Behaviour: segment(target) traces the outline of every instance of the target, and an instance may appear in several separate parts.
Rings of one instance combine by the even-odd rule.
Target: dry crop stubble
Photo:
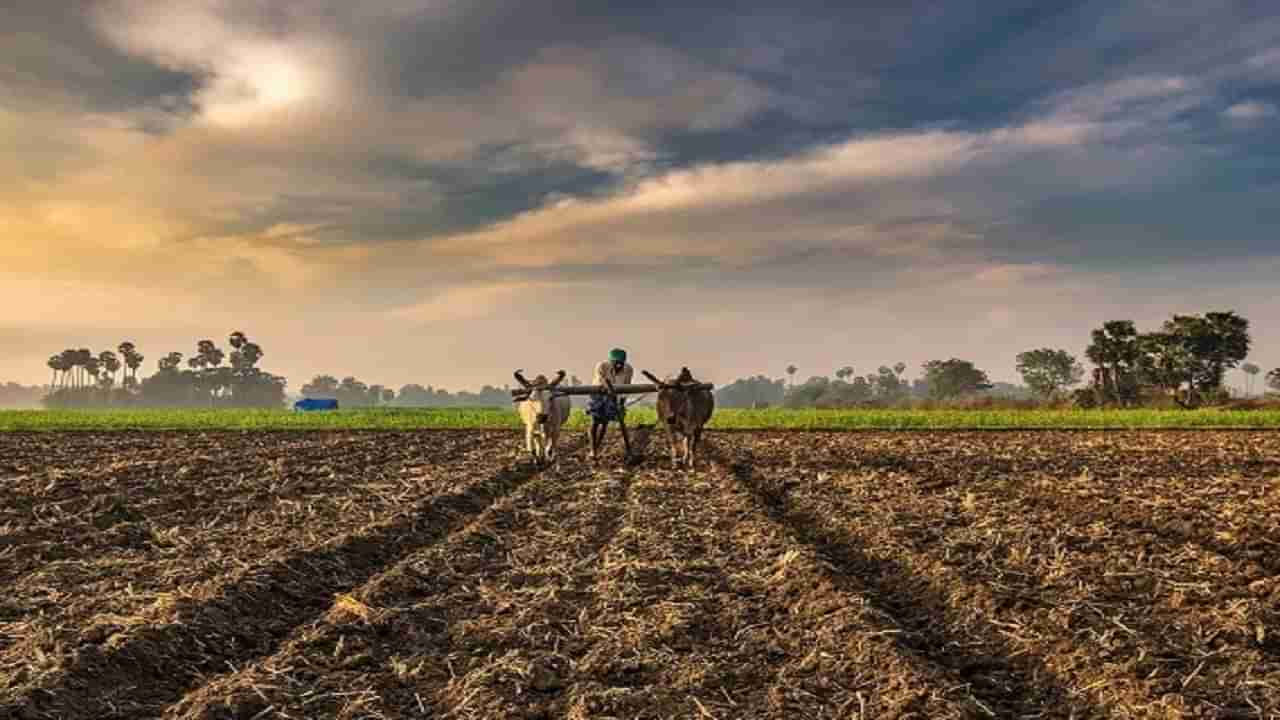
[[[19,667],[34,655],[53,665],[76,651],[81,634],[97,644],[125,629],[156,620],[186,598],[199,597],[233,573],[246,571],[278,554],[321,543],[406,507],[413,498],[433,490],[434,476],[424,476],[415,468],[441,463],[479,441],[443,438],[426,446],[408,441],[390,451],[367,438],[302,436],[264,445],[250,436],[230,435],[219,438],[173,436],[155,439],[176,461],[148,466],[150,473],[139,473],[137,463],[122,459],[110,463],[124,470],[97,473],[75,466],[78,448],[71,442],[69,470],[58,455],[50,455],[48,473],[58,479],[26,496],[30,507],[75,504],[77,512],[58,515],[38,511],[7,537],[17,537],[7,556],[5,607],[14,620],[0,642],[0,668]],[[84,488],[91,498],[111,498],[106,523],[98,502],[63,497],[67,485]],[[228,465],[222,469],[207,456],[221,447]],[[197,464],[205,466],[199,475],[189,470]],[[52,486],[54,498],[47,498],[44,491]],[[287,467],[287,477],[272,471]]]
[[[606,462],[589,467],[578,431],[558,470],[537,471],[521,461],[519,432],[172,434],[0,436],[1,558],[21,559],[22,603],[0,605],[0,699],[0,713],[24,717],[309,718],[494,717],[649,718],[1098,717],[1280,717],[1275,647],[1280,591],[1274,565],[1280,495],[1280,435],[1264,432],[713,433],[710,464],[693,472],[670,470],[662,438],[637,429],[646,458],[623,468],[616,434]],[[88,586],[77,585],[98,555],[105,562]]]
[[[963,645],[1009,661],[977,670],[993,701],[1011,671],[1039,681],[1053,677],[1063,704],[1044,706],[1060,712],[1073,706],[1088,714],[1120,713],[1130,717],[1271,717],[1280,711],[1280,666],[1264,638],[1277,619],[1265,570],[1246,557],[1228,558],[1195,545],[1148,541],[1130,525],[1115,528],[1069,496],[1050,510],[1037,511],[1018,498],[1028,477],[1003,470],[990,474],[984,464],[956,463],[952,479],[910,470],[834,471],[819,461],[765,472],[746,481],[798,529],[855,573],[868,569],[907,617],[918,616],[920,631],[933,633],[930,646],[952,633]],[[1148,483],[1094,482],[1089,491],[1110,508],[1126,499],[1157,496],[1161,488],[1229,515],[1241,514],[1226,497],[1273,497],[1278,446],[1273,435],[1210,437],[1140,433],[1075,446],[1070,463],[1089,463],[1097,473],[1118,476],[1130,469],[1151,479]],[[980,435],[981,447],[1010,466],[1020,465],[1017,451],[1027,439],[1015,435]],[[1168,464],[1151,474],[1151,468],[1128,464],[1146,456],[1163,457]],[[1253,543],[1274,543],[1274,528],[1254,526]],[[1219,472],[1234,461],[1242,461],[1227,477],[1208,476],[1205,454]],[[1035,710],[1011,696],[1006,713]],[[1043,682],[1032,682],[1015,695],[1027,699]],[[906,462],[917,470],[940,470],[936,463]],[[953,448],[945,450],[960,459],[980,452]],[[1070,445],[1077,435],[1038,438]],[[912,604],[912,599],[931,591],[934,602]],[[1205,491],[1205,487],[1234,486],[1239,492]],[[1035,487],[1049,487],[1054,480],[1041,475]],[[855,447],[830,455],[858,455]],[[858,444],[851,439],[834,438],[830,442]],[[925,625],[927,608],[936,623]]]
[[[326,608],[332,595],[362,583],[393,559],[438,540],[456,525],[527,480],[529,471],[493,468],[494,452],[485,447],[486,434],[478,435],[470,451],[437,460],[423,469],[425,494],[371,517],[361,512],[339,514],[353,521],[345,528],[322,528],[318,539],[306,525],[295,526],[294,544],[206,582],[171,589],[127,621],[111,623],[111,632],[87,632],[85,627],[46,627],[34,640],[52,642],[57,654],[52,656],[38,645],[6,653],[5,688],[0,695],[0,711],[20,712],[39,717],[134,717],[154,712],[156,705],[177,699],[190,683],[239,661],[262,655],[294,627]],[[63,593],[73,599],[91,604],[94,598]]]
[[[272,655],[206,684],[166,711],[166,717],[194,719],[272,713],[281,717],[322,717],[479,716],[509,693],[536,692],[556,686],[559,669],[554,659],[558,636],[575,623],[580,590],[575,588],[574,573],[587,572],[600,534],[607,533],[611,518],[593,514],[603,497],[620,491],[616,478],[593,482],[585,479],[589,472],[577,468],[566,472],[545,471],[506,495],[437,544],[415,552],[335,601],[328,612],[298,629]],[[525,660],[520,649],[531,644],[547,655],[536,664]]]

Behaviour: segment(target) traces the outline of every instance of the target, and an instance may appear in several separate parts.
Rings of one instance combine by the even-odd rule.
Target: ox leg
[[[671,460],[673,468],[678,468],[680,464],[678,449],[679,437],[669,424],[666,428],[669,442],[671,456]]]
[[[692,470],[696,465],[696,458],[698,447],[700,443],[702,434],[702,428],[699,427],[692,431],[691,442],[689,457],[689,466]]]

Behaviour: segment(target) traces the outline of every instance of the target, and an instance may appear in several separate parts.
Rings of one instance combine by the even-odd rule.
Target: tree
[[[835,371],[835,375],[840,381],[845,381],[855,373],[853,366],[845,366]]]
[[[432,400],[432,393],[426,388],[418,384],[411,383],[401,387],[397,394],[400,406],[427,406],[431,404]],[[336,378],[335,381],[334,379],[336,389]]]
[[[181,366],[184,355],[179,352],[172,352],[167,355],[158,361],[158,370],[165,372],[176,373]]]
[[[131,342],[127,341],[121,343],[117,349],[123,359],[124,364],[127,370],[122,384],[127,390],[136,387],[138,382],[137,377],[137,372],[146,358],[137,352],[135,344]]]
[[[382,400],[383,404],[391,404],[396,398],[396,394],[394,390],[390,388],[384,388],[382,391]]]
[[[907,368],[906,363],[902,362],[898,362],[892,368],[894,372],[899,378],[901,380],[902,376]]]
[[[787,390],[785,381],[767,378],[763,374],[754,377],[739,379],[730,384],[717,389],[715,393],[715,400],[718,407],[729,408],[755,408],[777,406],[783,403]]]
[[[1273,390],[1280,392],[1280,368],[1276,368],[1269,372],[1266,377],[1267,382],[1269,387]]]
[[[903,394],[905,389],[899,378],[899,374],[889,367],[880,365],[875,375],[869,375],[868,380],[873,387],[877,397],[886,400],[896,400]]]
[[[1096,390],[1109,402],[1128,404],[1136,400],[1139,381],[1139,370],[1142,364],[1143,350],[1133,321],[1125,320],[1106,321],[1102,328],[1093,330],[1091,334],[1092,341],[1086,350],[1086,356],[1099,369],[1095,376]]]
[[[71,349],[65,349],[59,354],[60,362],[63,374],[63,387],[70,385],[72,389],[78,386],[77,369],[79,365],[79,359],[75,350]]]
[[[930,396],[937,399],[949,399],[991,388],[991,384],[985,372],[975,367],[973,363],[955,358],[944,361],[934,360],[923,364],[924,375],[929,387]]]
[[[197,350],[197,356],[200,360],[201,367],[210,368],[215,368],[221,365],[225,358],[225,354],[212,340],[203,340],[198,343]]]
[[[794,386],[794,377],[798,369],[794,364],[786,366],[786,372],[789,377],[791,386]]]
[[[1161,331],[1142,335],[1139,341],[1145,355],[1142,361],[1146,377],[1152,382],[1173,395],[1183,407],[1197,406],[1202,398],[1220,392],[1227,371],[1235,367],[1247,356],[1251,342],[1247,319],[1228,311],[1207,313],[1203,315],[1175,315],[1163,324]]]
[[[53,355],[47,360],[47,365],[52,371],[51,389],[57,390],[59,374],[62,370],[62,363],[61,356],[57,355]]]
[[[108,404],[110,404],[111,395],[111,391],[116,382],[116,374],[121,368],[121,364],[115,353],[109,350],[100,352],[97,359],[105,374],[100,381],[100,385],[107,395]]]
[[[1048,347],[1021,353],[1016,356],[1016,367],[1027,386],[1047,399],[1053,398],[1061,390],[1077,384],[1083,379],[1084,369],[1073,355],[1064,350],[1055,350]]]
[[[1261,372],[1261,368],[1255,364],[1247,362],[1241,365],[1241,370],[1246,376],[1246,397],[1252,396],[1252,386],[1257,375]]]
[[[336,396],[341,407],[364,407],[370,405],[370,397],[369,386],[352,376],[344,377],[336,390]]]
[[[99,371],[99,364],[97,359],[90,349],[82,348],[76,351],[78,365],[83,368],[84,374],[82,378],[82,387],[89,387],[97,382]],[[92,383],[89,381],[92,377]]]
[[[798,386],[794,385],[787,392],[784,403],[788,407],[814,407],[819,405],[819,401],[828,393],[832,383],[828,378],[820,376],[813,376],[804,383]]]
[[[1140,339],[1143,354],[1141,373],[1144,381],[1176,397],[1180,387],[1185,383],[1190,384],[1192,376],[1191,368],[1194,358],[1176,334],[1168,332],[1153,332],[1142,335]]]
[[[243,332],[237,331],[231,334],[229,342],[233,348],[230,358],[231,365],[238,374],[252,374],[256,369],[256,365],[265,355],[260,346],[250,341]]]
[[[300,391],[303,396],[309,398],[325,398],[329,399],[336,398],[339,385],[338,379],[329,375],[318,375],[313,378],[312,381],[302,386]]]

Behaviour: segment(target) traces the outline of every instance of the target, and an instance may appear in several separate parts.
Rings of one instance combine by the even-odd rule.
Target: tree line
[[[499,407],[511,404],[510,385],[500,387],[485,385],[478,392],[462,391],[452,393],[444,389],[413,383],[403,385],[398,390],[381,384],[368,384],[353,376],[347,376],[339,380],[335,375],[321,374],[299,388],[303,398],[337,399],[340,407]],[[568,383],[581,385],[582,381],[576,375],[570,377]]]
[[[907,378],[905,362],[879,366],[875,372],[859,374],[849,364],[836,369],[833,377],[814,376],[797,385],[795,364],[785,367],[787,380],[758,376],[739,379],[716,390],[717,405],[728,408],[893,406],[983,398],[1095,407],[1165,403],[1189,408],[1226,400],[1225,375],[1236,368],[1245,374],[1246,394],[1252,396],[1256,384],[1280,393],[1280,367],[1267,372],[1246,360],[1251,344],[1248,320],[1231,311],[1172,316],[1157,329],[1141,333],[1132,320],[1111,320],[1092,331],[1084,356],[1094,366],[1090,373],[1074,355],[1062,349],[1040,348],[1019,353],[1014,360],[1025,386],[994,382],[971,361],[953,358],[923,362],[918,378]],[[114,350],[68,349],[48,358],[51,380],[49,389],[24,389],[14,384],[0,387],[0,405],[23,405],[8,398],[48,392],[43,401],[47,407],[140,406],[279,407],[285,405],[287,380],[258,368],[266,353],[239,330],[229,335],[230,353],[210,340],[200,340],[191,356],[175,351],[159,358],[153,375],[139,379],[145,358],[132,342],[123,342]],[[304,397],[337,399],[342,407],[452,407],[507,406],[510,402],[509,386],[486,385],[477,392],[454,392],[413,382],[397,388],[326,374],[316,376],[299,390]],[[570,384],[583,384],[575,375]]]
[[[52,373],[51,391],[43,400],[46,407],[58,408],[122,406],[153,407],[283,407],[287,380],[257,367],[265,355],[264,349],[239,330],[228,335],[229,354],[211,340],[198,341],[194,354],[187,356],[180,352],[171,352],[157,359],[155,374],[138,379],[145,357],[133,342],[123,342],[116,349],[95,353],[88,349],[68,349],[50,357],[47,364]]]
[[[1030,393],[1020,386],[990,382],[986,372],[977,368],[972,362],[956,358],[925,362],[921,368],[921,376],[913,379],[906,377],[907,365],[902,362],[880,366],[872,373],[858,374],[850,364],[835,370],[834,377],[814,376],[797,385],[794,378],[799,368],[790,364],[786,370],[789,382],[760,375],[735,381],[716,390],[717,406],[728,408],[760,408],[777,407],[800,408],[837,408],[863,406],[890,407],[925,401],[948,400],[984,392],[994,396],[1026,400]]]
[[[797,386],[794,382],[797,366],[786,367],[791,385],[761,376],[740,380],[721,389],[716,396],[722,407],[820,407],[889,406],[932,401],[948,402],[966,398],[998,398],[1045,403],[1069,403],[1082,408],[1168,404],[1188,408],[1226,401],[1231,396],[1224,384],[1227,371],[1238,368],[1245,375],[1247,396],[1252,396],[1262,368],[1246,361],[1251,344],[1248,320],[1231,311],[1173,316],[1158,329],[1140,333],[1132,320],[1110,320],[1092,332],[1084,355],[1095,367],[1090,375],[1076,357],[1064,349],[1040,348],[1019,353],[1014,361],[1026,387],[990,382],[986,372],[959,358],[924,362],[921,377],[909,381],[904,377],[905,363],[880,367],[877,372],[860,376],[848,365],[836,371],[834,379],[818,375]],[[1261,378],[1267,388],[1280,393],[1280,367]],[[1087,386],[1072,390],[1088,377]]]

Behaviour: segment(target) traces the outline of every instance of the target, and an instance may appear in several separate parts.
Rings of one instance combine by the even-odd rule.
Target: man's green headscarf
[[[627,356],[625,350],[614,348],[609,353],[609,358],[612,363],[625,363]]]

